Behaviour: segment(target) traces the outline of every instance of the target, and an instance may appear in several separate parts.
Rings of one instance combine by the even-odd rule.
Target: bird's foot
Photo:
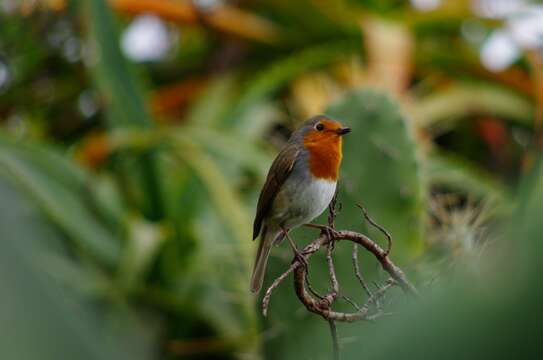
[[[294,254],[295,258],[294,260],[299,262],[301,265],[307,269],[308,269],[308,262],[304,254],[297,249],[293,249]]]
[[[283,233],[284,235],[287,239],[292,249],[295,256],[295,260],[296,260],[303,266],[307,269],[308,268],[308,264],[307,260],[303,254],[304,253],[300,252],[289,235],[289,230],[285,229],[283,229]]]
[[[335,229],[327,225],[313,224],[308,223],[303,225],[304,226],[319,229],[321,232],[321,234],[326,234],[329,239],[332,240],[334,239],[336,231]]]

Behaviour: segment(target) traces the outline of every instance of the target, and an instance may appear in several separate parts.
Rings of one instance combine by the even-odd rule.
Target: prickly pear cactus
[[[394,241],[392,253],[395,259],[406,260],[421,252],[422,246],[423,190],[416,148],[408,123],[401,113],[398,106],[386,96],[373,91],[364,90],[352,93],[327,109],[326,114],[351,127],[353,131],[344,138],[343,152],[344,156],[342,162],[339,198],[343,205],[343,210],[338,219],[338,227],[351,228],[362,221],[362,214],[354,205],[360,203],[366,207],[371,217],[390,232]],[[369,228],[370,235],[377,239],[383,239],[382,244],[386,244],[382,235]]]

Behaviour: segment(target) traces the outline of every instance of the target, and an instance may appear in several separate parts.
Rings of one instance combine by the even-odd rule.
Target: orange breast
[[[342,141],[341,137],[333,135],[331,136],[320,136],[316,134],[315,136],[309,135],[304,140],[304,145],[309,152],[309,165],[311,173],[318,178],[336,181],[338,177],[340,164],[342,157]]]

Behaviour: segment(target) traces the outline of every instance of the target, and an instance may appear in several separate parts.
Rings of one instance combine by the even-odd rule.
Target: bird
[[[301,255],[287,233],[292,229],[310,222],[321,214],[328,206],[335,194],[340,165],[342,158],[342,136],[352,131],[349,127],[345,127],[339,122],[325,115],[317,115],[303,122],[299,128],[294,131],[285,145],[277,155],[270,168],[258,199],[256,214],[253,226],[253,241],[260,235],[260,238],[250,283],[250,290],[254,293],[258,293],[262,287],[269,255],[273,245],[279,245],[286,236],[298,258]]]

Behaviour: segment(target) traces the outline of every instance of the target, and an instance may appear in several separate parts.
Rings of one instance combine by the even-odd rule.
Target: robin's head
[[[327,145],[340,141],[340,137],[352,131],[349,127],[345,127],[337,121],[323,115],[318,115],[306,121],[302,126],[304,144],[308,144],[310,143]]]
[[[336,181],[342,156],[342,136],[350,132],[351,129],[342,125],[342,124],[323,115],[319,115],[308,120],[302,125],[298,131],[302,138],[302,142],[304,146],[309,152],[309,161],[310,169],[313,175],[319,178],[323,178]]]

